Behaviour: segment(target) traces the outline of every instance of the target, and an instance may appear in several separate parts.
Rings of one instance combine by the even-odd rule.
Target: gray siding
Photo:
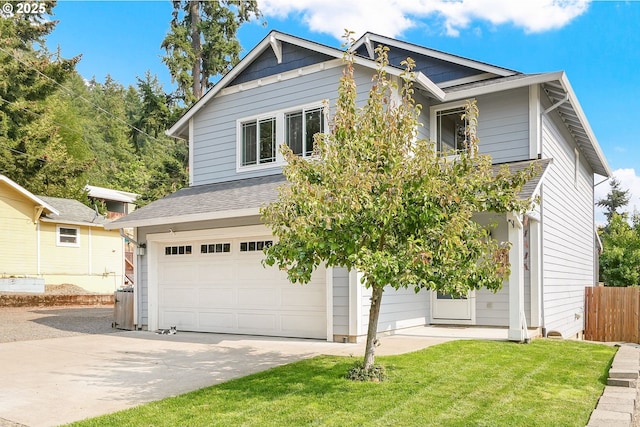
[[[378,324],[378,332],[390,331],[408,327],[425,325],[429,323],[430,316],[429,307],[429,291],[423,290],[416,294],[412,288],[396,290],[387,285],[383,294],[382,303]],[[370,307],[371,289],[364,288],[362,294],[362,331],[366,334],[368,324]]]
[[[551,117],[543,116],[543,158],[554,158],[542,186],[543,276],[543,294],[544,326],[548,332],[557,331],[567,338],[583,330],[584,314],[584,288],[594,284],[594,252],[593,173],[581,155],[577,182],[575,182],[575,145],[554,111]]]
[[[241,118],[253,116],[313,103],[329,99],[332,106],[335,102],[339,80],[342,75],[342,66],[326,70],[226,95],[219,95],[200,111],[194,118],[193,153],[193,185],[199,185],[280,173],[280,167],[273,167],[245,172],[236,173],[236,121]],[[372,75],[370,69],[357,73],[356,79],[359,93],[358,98],[362,103],[366,99]]]
[[[349,335],[349,271],[345,268],[333,267],[333,333],[337,335]]]
[[[480,153],[491,155],[493,163],[500,163],[529,160],[529,93],[527,87],[480,96],[477,99],[477,105],[479,110],[478,131]],[[419,136],[430,139],[430,107],[440,105],[418,95],[415,100],[423,106],[419,120],[422,124]]]
[[[137,228],[137,241],[142,244],[147,242],[147,238],[148,234],[168,233],[171,228],[174,232],[198,230],[204,230],[239,226],[256,225],[260,224],[259,217],[248,217],[246,218],[238,218],[223,220],[202,221],[189,223],[169,224],[160,226],[144,227]],[[138,327],[147,326],[148,322],[148,256],[146,255],[138,257],[138,269],[139,267],[138,279],[139,283],[136,289],[138,293],[138,317],[137,321]]]
[[[529,159],[529,108],[528,103],[529,96],[528,87],[481,96],[478,100],[479,117],[478,124],[479,149],[481,154],[488,154],[492,156],[494,164]]]

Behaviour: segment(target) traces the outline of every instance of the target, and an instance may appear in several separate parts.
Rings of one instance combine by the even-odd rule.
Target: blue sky
[[[344,28],[352,29],[358,35],[367,30],[466,57],[527,73],[548,72],[562,70],[566,72],[611,168],[633,194],[630,208],[640,208],[640,119],[634,118],[636,103],[640,98],[640,32],[636,29],[640,18],[640,2],[571,0],[560,2],[552,0],[529,0],[525,2],[509,0],[383,0],[263,0],[258,3],[265,14],[266,26],[253,22],[240,28],[239,39],[246,53],[270,31],[274,29],[337,47]],[[58,25],[46,42],[51,50],[60,47],[64,57],[83,55],[77,69],[87,79],[94,76],[101,82],[108,74],[124,85],[134,84],[148,70],[157,75],[167,91],[172,88],[169,74],[161,61],[162,52],[160,45],[169,27],[172,8],[171,1],[61,1],[54,10]],[[596,188],[596,200],[608,192],[608,184],[603,184]]]

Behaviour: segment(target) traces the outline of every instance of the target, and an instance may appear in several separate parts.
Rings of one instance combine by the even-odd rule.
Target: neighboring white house
[[[286,141],[301,157],[309,154],[313,133],[327,128],[328,119],[321,110],[325,100],[334,105],[344,65],[341,50],[278,32],[271,32],[168,131],[169,135],[189,141],[190,186],[107,225],[111,228],[135,227],[138,245],[135,316],[138,327],[159,328],[175,325],[181,330],[317,338],[333,341],[356,341],[367,334],[369,291],[360,284],[358,272],[339,268],[319,268],[310,284],[304,286],[288,284],[284,272],[261,266],[262,249],[274,241],[271,231],[259,222],[259,207],[277,198],[276,187],[284,182],[277,145]],[[594,285],[595,245],[593,201],[594,175],[610,176],[610,169],[564,72],[526,74],[369,33],[358,40],[355,74],[358,85],[358,102],[364,103],[375,67],[374,49],[379,43],[390,47],[389,75],[399,76],[399,62],[409,56],[416,60],[416,99],[422,106],[422,136],[437,141],[440,147],[460,148],[456,139],[463,102],[475,99],[480,111],[479,123],[480,151],[491,155],[495,164],[507,164],[516,169],[538,161],[541,173],[528,183],[521,196],[539,196],[540,204],[527,215],[479,213],[476,219],[482,223],[497,222],[493,238],[511,242],[512,274],[498,294],[478,289],[463,300],[428,292],[386,290],[378,327],[379,332],[426,324],[505,326],[505,337],[519,341],[531,334],[561,333],[564,337],[580,335],[584,325],[584,287]]]

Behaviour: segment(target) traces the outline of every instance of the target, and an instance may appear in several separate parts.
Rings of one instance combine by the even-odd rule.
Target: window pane
[[[77,229],[71,228],[65,228],[61,227],[60,230],[60,234],[63,235],[72,236],[76,236],[77,234]]]
[[[223,252],[228,253],[230,252],[230,243],[225,243],[223,246]]]
[[[438,149],[443,152],[453,150],[464,150],[466,147],[466,121],[462,119],[462,115],[466,112],[461,108],[454,109],[441,111],[437,113],[437,135]]]
[[[317,109],[308,111],[305,114],[305,156],[312,155],[314,146],[314,135],[317,133],[322,132],[323,124],[323,120],[322,107]]]
[[[222,252],[223,245],[220,243],[218,244],[216,244],[215,252],[218,253]]]
[[[256,146],[257,142],[257,128],[255,122],[242,124],[242,164],[243,166],[256,164],[256,158],[257,150]]]
[[[260,156],[259,163],[267,163],[275,161],[275,118],[259,121]]]
[[[201,253],[207,253],[207,246],[208,245],[205,244],[201,245]]]
[[[302,113],[300,112],[295,113],[287,114],[286,119],[286,143],[292,150],[296,155],[302,155],[302,142],[303,138],[302,119]]]

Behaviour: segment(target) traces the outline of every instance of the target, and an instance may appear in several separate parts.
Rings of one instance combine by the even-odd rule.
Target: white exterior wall
[[[428,324],[430,320],[430,314],[429,310],[430,306],[429,291],[422,290],[416,294],[413,288],[396,290],[389,286],[384,289],[382,300],[382,304],[378,321],[378,332],[382,332],[416,326],[420,326]],[[366,336],[369,322],[370,300],[372,295],[372,291],[363,285],[357,284],[362,287],[361,310],[362,315],[361,320],[362,325],[360,330]]]
[[[552,112],[549,116],[543,116],[542,122],[543,158],[553,158],[553,162],[550,166],[542,186],[542,220],[543,296],[544,326],[547,332],[558,331],[565,337],[570,337],[582,331],[584,323],[584,288],[594,284],[594,250],[593,172],[580,155],[576,181],[575,152],[576,147],[567,131],[558,120],[556,113]]]

